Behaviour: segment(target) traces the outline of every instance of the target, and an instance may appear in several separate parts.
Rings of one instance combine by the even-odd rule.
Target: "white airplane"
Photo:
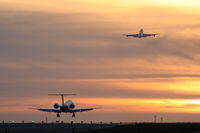
[[[143,29],[140,29],[139,33],[137,34],[121,34],[127,37],[132,37],[141,38],[145,37],[154,36],[154,37],[159,34],[145,34]]]
[[[62,105],[61,105],[57,103],[55,103],[53,107],[55,108],[53,109],[36,109],[39,111],[49,112],[53,112],[57,113],[57,117],[60,117],[60,114],[63,113],[72,113],[72,117],[75,117],[75,113],[79,112],[90,111],[96,108],[89,108],[75,109],[75,104],[70,100],[69,100],[65,102],[64,101],[64,96],[69,95],[76,95],[74,94],[49,94],[49,96],[61,96],[62,98]]]

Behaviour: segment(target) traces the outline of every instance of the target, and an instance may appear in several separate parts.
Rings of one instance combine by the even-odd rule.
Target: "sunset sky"
[[[200,116],[200,16],[200,0],[84,0],[0,0],[0,109],[0,120],[10,121],[14,120],[20,122],[21,120],[30,121],[40,121],[47,117],[53,122],[56,118],[56,114],[38,112],[28,108],[52,108],[55,102],[60,102],[60,97],[48,97],[47,94],[52,93],[76,93],[78,96],[70,97],[80,108],[89,107],[100,107],[101,109],[85,113],[78,113],[74,121],[113,121],[117,122],[122,121],[128,122],[143,121],[153,121],[153,116],[163,117],[164,121],[181,121],[200,122]],[[143,39],[121,37],[121,34],[138,33],[140,27],[144,29],[146,33],[161,33],[156,38],[152,37]],[[72,121],[71,114],[62,114],[62,120],[67,121]]]

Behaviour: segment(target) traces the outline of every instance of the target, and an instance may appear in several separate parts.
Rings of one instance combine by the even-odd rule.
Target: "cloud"
[[[186,108],[191,108],[189,109],[194,108],[199,108],[200,106],[200,104],[182,104],[184,105],[175,106],[171,105],[167,106],[164,107],[168,108],[172,108],[176,109],[177,108],[181,108],[185,109]]]
[[[154,39],[148,39],[140,40],[131,38],[124,38],[120,36],[121,31],[117,29],[117,23],[112,18],[107,20],[107,17],[97,14],[87,14],[61,13],[59,14],[35,12],[23,12],[5,11],[1,13],[1,17],[5,19],[0,23],[1,31],[0,33],[1,37],[1,58],[7,59],[24,60],[38,60],[43,59],[55,61],[60,57],[64,58],[68,57],[75,58],[93,59],[112,58],[142,58],[140,59],[158,58],[162,56],[174,56],[190,60],[194,60],[193,54],[200,52],[196,49],[200,46],[194,44],[200,40],[186,41],[171,40],[171,38],[165,37],[161,37]],[[189,47],[190,43],[193,47]]]
[[[39,78],[39,77],[48,79],[52,77],[63,78],[153,78],[188,77],[195,77],[197,70],[188,70],[187,65],[184,69],[185,64],[192,66],[197,66],[199,62],[198,56],[199,50],[198,39],[192,40],[178,40],[161,34],[161,36],[157,38],[142,39],[126,38],[119,35],[125,31],[125,28],[116,26],[117,24],[121,25],[121,23],[116,23],[116,20],[112,18],[108,19],[108,17],[101,14],[89,13],[52,13],[36,12],[14,11],[2,11],[0,15],[2,19],[0,23],[1,32],[0,30],[0,58],[1,62],[0,66],[2,75],[1,79],[16,79]],[[181,72],[179,67],[183,67]],[[188,73],[184,73],[187,69]]]
[[[46,80],[42,80],[38,79],[39,80],[25,80],[11,81],[1,82],[1,92],[0,96],[2,97],[1,101],[6,101],[5,96],[9,96],[11,101],[16,101],[15,104],[20,99],[37,99],[43,97],[48,98],[47,93],[77,93],[77,96],[73,97],[69,97],[74,99],[81,98],[118,98],[147,99],[154,99],[158,100],[163,99],[200,99],[200,94],[198,91],[182,90],[178,88],[174,88],[173,86],[176,82],[172,84],[172,82],[168,82],[164,84],[163,82],[159,82],[145,81],[141,82],[135,81],[131,81],[127,82],[120,79],[111,79],[113,80],[105,79],[102,80],[98,79],[74,79],[76,80],[71,79],[67,80],[67,79],[63,80],[59,79]],[[172,85],[172,87],[167,87],[168,83]],[[119,82],[122,85],[115,84]],[[123,83],[127,83],[124,86]],[[54,99],[60,99],[59,97]],[[198,89],[197,87],[193,89]]]

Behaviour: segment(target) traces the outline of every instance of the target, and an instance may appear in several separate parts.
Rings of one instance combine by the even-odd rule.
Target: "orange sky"
[[[10,113],[14,110],[19,113],[32,113],[34,112],[26,108],[29,103],[40,106],[43,102],[46,108],[51,107],[57,98],[53,99],[45,96],[49,93],[56,93],[60,87],[59,92],[71,92],[78,93],[77,97],[72,98],[74,101],[87,106],[104,106],[105,108],[96,111],[99,113],[107,113],[114,112],[123,114],[126,113],[150,113],[152,116],[155,113],[186,113],[197,114],[199,111],[200,99],[199,80],[200,76],[199,69],[200,49],[199,45],[200,27],[199,22],[200,2],[196,0],[109,0],[111,1],[97,0],[93,1],[89,0],[44,0],[40,1],[32,0],[0,0],[0,54],[0,69],[1,74],[0,79],[0,94],[1,98],[4,102],[0,104],[0,116],[5,116],[4,113]],[[132,38],[124,38],[119,34],[132,33],[137,33],[140,28],[144,28],[145,32],[150,33],[161,33],[157,38],[136,39]],[[127,122],[132,120],[126,118]]]

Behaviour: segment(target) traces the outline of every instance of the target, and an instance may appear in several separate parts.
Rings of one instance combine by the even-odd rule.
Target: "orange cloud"
[[[78,103],[77,108],[92,107],[98,107],[100,108],[95,111],[100,112],[133,112],[131,113],[138,112],[149,113],[156,112],[160,112],[167,113],[165,112],[172,113],[198,113],[198,112],[200,108],[200,100],[186,100],[158,99],[138,99],[118,98],[77,98],[73,101],[76,103],[77,102]],[[53,108],[53,105],[55,101],[55,99],[30,99],[25,101],[21,99],[20,99],[17,104],[9,101],[4,103],[0,106],[1,113],[6,112],[13,112],[14,109],[16,113],[17,112],[33,112],[34,110],[28,108],[37,108],[37,104],[39,108]]]

